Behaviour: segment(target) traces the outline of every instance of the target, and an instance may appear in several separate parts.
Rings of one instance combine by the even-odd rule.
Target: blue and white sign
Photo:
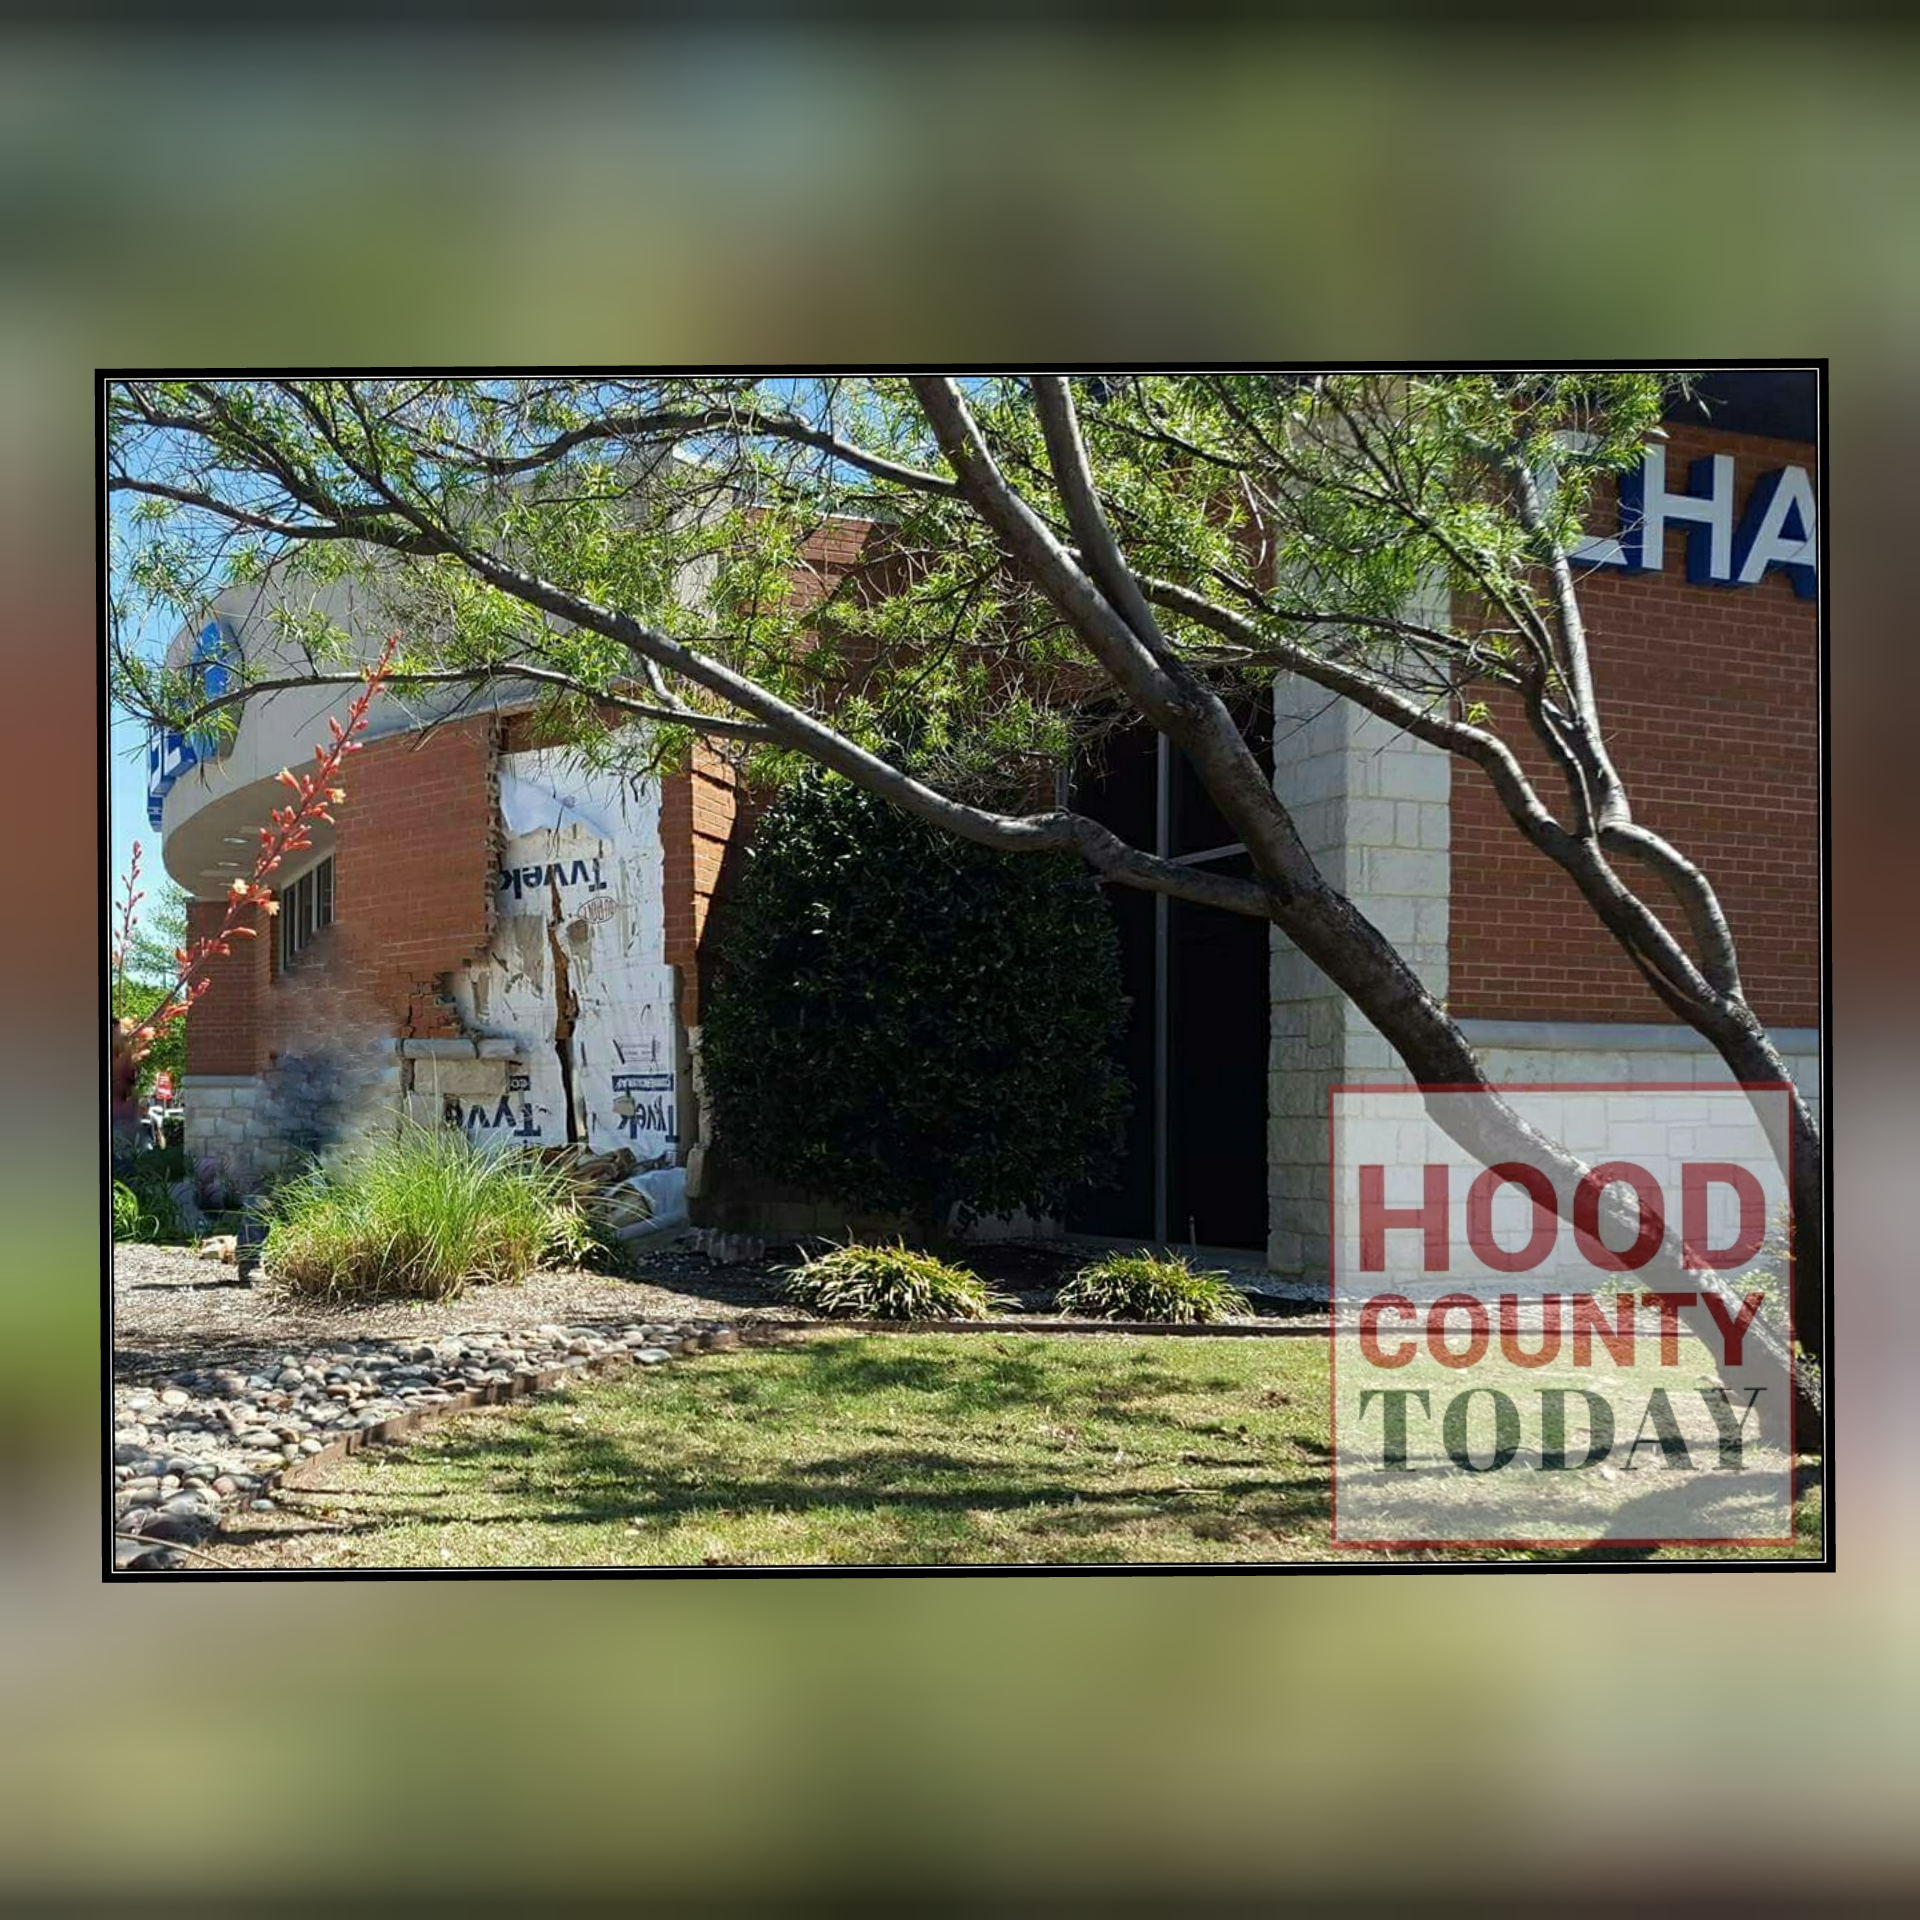
[[[1612,537],[1590,537],[1575,545],[1569,557],[1586,564],[1654,574],[1665,570],[1669,527],[1680,530],[1686,546],[1686,576],[1690,583],[1734,588],[1758,585],[1773,569],[1783,570],[1801,599],[1814,598],[1817,580],[1817,508],[1810,475],[1804,467],[1790,466],[1761,474],[1741,511],[1736,513],[1734,457],[1725,453],[1691,461],[1684,489],[1669,485],[1665,447],[1655,444],[1645,449],[1641,466],[1619,479],[1619,533]]]
[[[183,735],[172,730],[157,731],[149,736],[147,810],[150,825],[156,832],[161,828],[164,799],[179,777],[199,762],[214,757],[219,747],[219,737],[209,729]],[[218,621],[210,621],[196,638],[189,660],[206,698],[218,698],[231,690],[235,682],[239,652],[232,634]]]

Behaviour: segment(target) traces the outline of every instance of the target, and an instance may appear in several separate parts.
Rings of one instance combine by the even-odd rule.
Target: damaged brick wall
[[[446,1095],[446,1116],[482,1145],[587,1143],[599,1152],[627,1146],[643,1166],[671,1166],[680,1156],[683,1071],[677,1011],[678,979],[664,958],[664,867],[658,783],[594,769],[564,747],[525,747],[503,752],[498,762],[502,831],[495,930],[486,955],[455,971],[449,982],[465,1028],[479,1044],[474,1056],[447,1065],[449,1042],[411,1038],[406,1044],[415,1099],[434,1086]]]
[[[189,1148],[217,1150],[256,1174],[299,1154],[317,1152],[399,1113],[406,1093],[403,1043],[412,1037],[454,1037],[461,1031],[445,978],[486,946],[493,925],[497,829],[494,721],[484,716],[370,741],[347,765],[348,802],[340,809],[333,842],[335,919],[282,971],[270,920],[259,919],[260,935],[215,964],[214,985],[189,1019],[188,1077],[255,1077],[254,1087],[188,1089]],[[219,925],[221,902],[194,902],[189,925],[197,935]]]
[[[335,845],[336,926],[325,970],[389,1020],[388,1032],[408,1036],[456,1035],[460,1029],[442,985],[447,974],[485,950],[493,925],[496,864],[495,722],[484,715],[371,743],[347,765],[348,803],[340,810]]]

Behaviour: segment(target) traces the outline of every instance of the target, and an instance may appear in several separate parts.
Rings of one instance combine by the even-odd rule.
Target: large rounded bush
[[[1091,874],[1071,855],[1001,855],[932,830],[839,778],[810,776],[783,796],[760,824],[744,877],[717,930],[718,955],[701,1042],[720,1146],[762,1171],[863,1210],[906,1213],[925,1236],[938,1235],[956,1206],[962,1218],[1058,1210],[1071,1194],[1112,1175],[1129,1095],[1116,1050],[1126,1011],[1113,923]]]

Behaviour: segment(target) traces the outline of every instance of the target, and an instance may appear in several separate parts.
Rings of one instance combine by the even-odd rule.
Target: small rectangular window
[[[305,948],[320,929],[334,922],[334,865],[330,855],[280,890],[278,922],[279,946],[278,959],[282,971]]]

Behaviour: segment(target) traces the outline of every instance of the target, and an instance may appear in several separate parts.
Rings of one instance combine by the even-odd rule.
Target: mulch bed
[[[121,1244],[114,1247],[114,1372],[121,1379],[150,1379],[202,1362],[309,1349],[334,1342],[404,1338],[428,1340],[474,1327],[512,1328],[554,1323],[587,1326],[635,1319],[773,1322],[796,1328],[810,1320],[781,1298],[779,1269],[796,1257],[794,1248],[770,1248],[761,1262],[717,1267],[696,1251],[671,1247],[635,1260],[627,1277],[571,1270],[540,1271],[516,1286],[478,1286],[444,1302],[327,1303],[291,1295],[263,1275],[252,1285],[238,1283],[235,1268],[200,1258],[189,1248]],[[1004,1332],[1031,1320],[1033,1331],[1098,1330],[1112,1323],[1060,1320],[1054,1309],[1055,1291],[1088,1256],[1083,1247],[1036,1243],[991,1243],[967,1249],[966,1263],[1018,1304],[994,1322]],[[1226,1329],[1281,1331],[1280,1323],[1324,1325],[1325,1304],[1262,1297],[1250,1317],[1225,1324]]]

